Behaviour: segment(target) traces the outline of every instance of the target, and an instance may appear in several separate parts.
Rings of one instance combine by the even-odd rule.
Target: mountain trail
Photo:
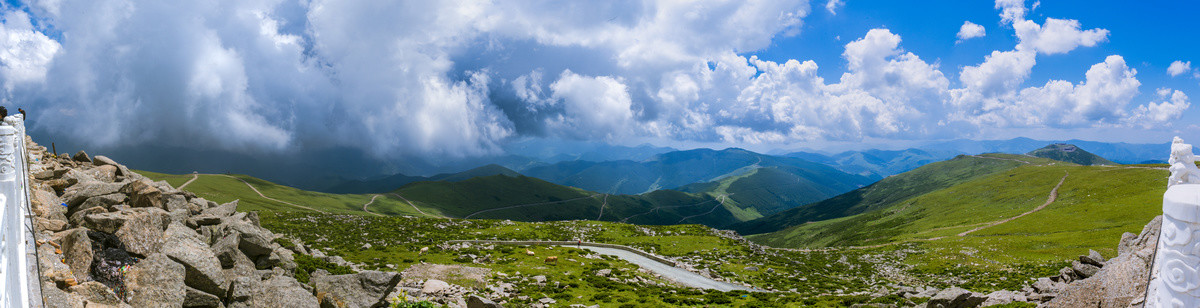
[[[367,206],[373,203],[374,203],[377,198],[381,196],[382,195],[375,194],[377,195],[373,195],[370,201],[366,203],[362,206],[363,211],[377,216],[383,217],[384,215],[369,211]]]
[[[187,186],[193,182],[198,179],[199,175],[198,173],[193,173],[193,177],[189,180],[184,183],[178,187],[176,188],[182,190],[183,188]]]
[[[261,197],[269,200],[299,208],[310,210],[322,213],[328,214],[328,212],[309,207],[296,204],[289,202],[276,199],[266,196],[262,193],[255,187],[248,182],[243,179],[229,175],[223,174],[213,174],[215,175],[227,177],[231,178],[236,179],[242,182],[250,188],[257,194]]]
[[[957,236],[962,237],[974,232],[1011,221],[1018,218],[1034,213],[1043,209],[1055,201],[1058,195],[1058,191],[1069,175],[1068,171],[1060,180],[1060,181],[1050,192],[1048,198],[1045,203],[1031,210],[1013,217],[996,221],[986,225],[982,226],[957,234]]]
[[[399,198],[410,205],[411,206],[417,211],[422,214],[426,216],[438,218],[450,218],[442,215],[434,215],[424,212],[413,203],[399,194],[397,193],[389,193],[389,194]]]
[[[565,200],[546,202],[542,202],[526,204],[516,205],[490,209],[482,210],[475,212],[463,217],[464,219],[468,219],[476,215],[488,212],[503,210],[508,209],[524,207],[533,206],[554,204],[563,203],[584,199],[593,198],[602,194],[593,194],[593,195]]]

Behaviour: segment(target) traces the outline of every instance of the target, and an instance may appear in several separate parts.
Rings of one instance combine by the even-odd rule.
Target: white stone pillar
[[[1200,170],[1196,167],[1191,145],[1183,143],[1177,136],[1171,145],[1170,169],[1171,175],[1168,182],[1168,189],[1163,198],[1163,220],[1154,265],[1151,270],[1152,280],[1148,288],[1147,307],[1200,307],[1200,228]]]

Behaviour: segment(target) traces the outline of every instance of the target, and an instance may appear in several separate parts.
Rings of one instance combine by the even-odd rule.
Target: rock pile
[[[283,246],[275,241],[279,236],[260,226],[257,213],[237,212],[238,201],[220,204],[174,188],[164,181],[154,182],[103,156],[90,156],[82,151],[70,157],[54,157],[28,139],[30,157],[31,191],[44,302],[48,307],[380,307],[388,305],[387,296],[398,290],[401,273],[366,271],[344,275],[330,275],[316,271],[307,285],[293,278],[297,265],[294,255],[309,253],[302,244]],[[341,259],[335,256],[321,256],[327,260]]]

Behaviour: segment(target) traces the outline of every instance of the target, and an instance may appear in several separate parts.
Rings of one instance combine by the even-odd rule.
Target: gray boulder
[[[1095,265],[1082,263],[1077,261],[1073,261],[1071,267],[1077,276],[1084,279],[1094,276],[1101,268]]]
[[[91,214],[104,213],[109,212],[104,207],[96,206],[77,211],[71,215],[68,221],[71,225],[78,226],[85,226],[86,220],[86,216]]]
[[[52,283],[48,282],[43,282],[41,291],[42,295],[42,299],[45,307],[49,307],[78,308],[85,308],[84,298],[61,290]]]
[[[1024,294],[1012,291],[1001,290],[990,293],[985,296],[987,299],[980,305],[983,307],[1006,304],[1014,302],[1025,302],[1027,299]]]
[[[164,208],[163,203],[163,195],[162,191],[146,181],[134,181],[125,185],[121,188],[121,192],[128,194],[130,197],[130,205],[134,207],[145,207]]]
[[[162,254],[154,254],[132,266],[124,275],[124,281],[128,292],[127,299],[129,304],[136,307],[178,307],[184,304],[186,294],[184,281],[185,275],[185,270],[184,266],[174,262]]]
[[[86,152],[81,150],[72,156],[72,160],[79,162],[84,162],[91,163],[92,161]]]
[[[503,306],[488,299],[482,298],[475,295],[470,295],[467,300],[467,308],[503,308]]]
[[[118,171],[117,167],[113,166],[100,166],[86,171],[86,172],[97,180],[103,182],[115,182],[118,176]]]
[[[316,297],[300,283],[291,277],[277,275],[269,279],[248,286],[244,284],[240,285],[235,284],[234,288],[246,289],[244,293],[238,290],[231,290],[233,294],[238,294],[236,298],[232,298],[228,307],[232,308],[245,307],[318,307],[319,303]],[[241,299],[245,300],[232,301],[232,299]]]
[[[90,229],[107,233],[114,233],[121,228],[130,217],[126,213],[108,212],[102,212],[100,213],[88,214],[84,217],[83,226]]]
[[[1089,250],[1089,255],[1082,255],[1078,258],[1081,263],[1088,264],[1098,267],[1103,267],[1105,264],[1105,260],[1100,253],[1094,250]]]
[[[71,186],[64,191],[62,198],[69,207],[73,208],[80,205],[89,198],[97,196],[106,195],[120,192],[123,183],[107,183],[94,180],[84,182],[82,181],[75,185]]]
[[[164,231],[170,221],[169,213],[157,208],[139,208],[132,211],[122,226],[114,233],[125,245],[128,252],[143,256],[147,256],[158,252],[164,244]]]
[[[179,210],[188,210],[187,204],[188,202],[186,196],[179,194],[164,195],[164,200],[163,209],[169,212]]]
[[[184,296],[183,307],[192,308],[213,308],[222,307],[223,304],[220,298],[214,295],[188,287],[185,287],[186,291]]]
[[[92,242],[87,234],[87,229],[80,228],[64,231],[58,241],[60,245],[66,263],[74,274],[76,281],[84,281],[89,276],[94,253],[92,249]]]
[[[113,160],[105,156],[101,155],[96,155],[93,160],[94,165],[97,166],[117,166],[120,165]]]
[[[953,308],[978,307],[987,299],[980,295],[958,287],[951,287],[939,292],[926,303],[926,307],[935,308]]]
[[[1126,307],[1144,302],[1146,286],[1154,251],[1154,247],[1161,225],[1161,215],[1144,227],[1141,234],[1135,235],[1128,234],[1123,237],[1118,247],[1119,255],[1106,261],[1104,266],[1090,278],[1077,281],[1064,287],[1055,298],[1046,303],[1044,307]]]
[[[342,303],[349,307],[372,307],[385,301],[388,294],[400,281],[402,277],[396,272],[364,271],[356,274],[338,275],[329,275],[310,278],[311,283],[316,291],[325,293],[335,301]]]
[[[185,278],[185,285],[215,295],[226,294],[228,282],[221,270],[220,262],[207,245],[200,241],[193,231],[184,227],[184,229],[168,227],[166,234],[166,242],[171,244],[162,246],[162,252],[175,261],[185,266],[186,271]]]
[[[206,208],[202,210],[202,214],[207,216],[222,217],[227,217],[232,215],[236,213],[238,205],[239,200],[235,200],[228,203],[222,204],[216,207]]]
[[[109,209],[114,205],[124,203],[129,199],[125,194],[119,193],[112,193],[88,198],[83,203],[76,207],[68,209],[68,213],[72,213],[73,210],[80,209],[84,209],[99,206]]]
[[[74,294],[82,297],[89,303],[89,307],[93,304],[99,304],[111,306],[117,306],[123,303],[121,299],[108,287],[96,281],[88,281],[75,286],[70,287],[69,291]]]

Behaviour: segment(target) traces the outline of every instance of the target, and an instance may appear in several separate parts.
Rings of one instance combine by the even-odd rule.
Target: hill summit
[[[1072,144],[1058,143],[1054,143],[1028,153],[1025,155],[1073,163],[1081,165],[1114,165],[1116,164],[1104,158],[1086,151]]]

